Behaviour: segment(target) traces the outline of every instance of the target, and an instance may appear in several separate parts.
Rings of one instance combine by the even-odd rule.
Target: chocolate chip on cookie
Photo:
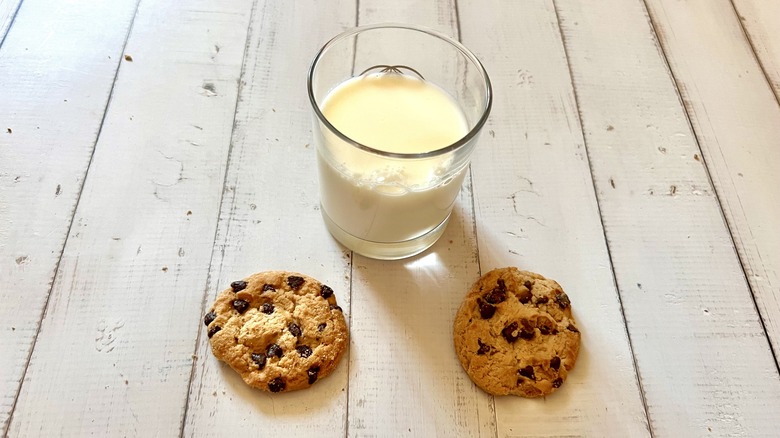
[[[247,287],[247,283],[242,280],[238,280],[240,281],[235,281],[231,283],[231,288],[233,292],[238,292],[246,288]]]
[[[557,283],[540,275],[510,267],[494,270],[486,274],[476,282],[468,293],[456,316],[454,326],[454,342],[459,361],[471,379],[486,392],[497,395],[511,394],[526,397],[539,397],[547,395],[561,387],[575,363],[579,352],[581,334],[573,318],[570,298]]]
[[[232,282],[229,288],[220,293],[203,319],[214,355],[239,373],[248,385],[270,392],[286,392],[309,387],[334,371],[348,345],[348,332],[342,309],[338,306],[333,289],[308,276],[291,272],[272,271],[258,273],[242,280]]]
[[[240,314],[242,314],[249,308],[249,304],[246,300],[237,299],[233,301],[233,306],[236,311]]]

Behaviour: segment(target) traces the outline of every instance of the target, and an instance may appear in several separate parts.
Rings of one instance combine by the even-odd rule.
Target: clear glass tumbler
[[[359,254],[378,259],[400,259],[420,253],[435,243],[444,231],[468,168],[470,156],[491,109],[492,93],[489,77],[476,56],[458,42],[436,31],[404,24],[379,24],[350,29],[326,43],[315,57],[308,73],[308,91],[314,114],[314,137],[318,158],[321,211],[328,230],[340,243]],[[462,115],[463,126],[450,143],[401,151],[359,142],[346,133],[343,123],[339,129],[325,114],[328,98],[333,91],[353,79],[383,80],[383,75],[394,75],[392,79],[430,90],[430,85],[443,92]],[[437,107],[427,97],[414,107],[416,111],[439,112],[450,108]],[[369,103],[369,110],[381,109],[386,102]],[[382,135],[405,134],[401,126]]]

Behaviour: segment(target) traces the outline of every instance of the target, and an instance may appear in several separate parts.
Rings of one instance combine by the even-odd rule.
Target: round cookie
[[[457,313],[454,324],[454,339],[455,349],[462,366],[472,380],[486,392],[496,395],[511,394],[526,397],[540,397],[551,393],[561,386],[575,363],[578,355],[581,335],[572,316],[570,300],[558,283],[534,273],[508,267],[493,270],[484,275],[473,285]]]
[[[336,367],[348,344],[348,332],[342,309],[338,306],[332,289],[312,278],[301,274],[282,271],[268,271],[254,274],[245,279],[233,282],[229,288],[220,293],[204,319],[214,356],[231,366],[249,386],[272,392],[292,391],[308,387],[331,373]]]

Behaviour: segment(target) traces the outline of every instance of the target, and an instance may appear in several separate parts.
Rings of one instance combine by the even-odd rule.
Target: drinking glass
[[[420,253],[435,243],[444,232],[468,168],[470,157],[491,109],[492,95],[490,80],[483,66],[473,53],[457,41],[437,31],[406,24],[378,24],[354,28],[335,37],[324,45],[313,60],[308,75],[307,88],[314,115],[313,133],[317,154],[321,212],[328,230],[340,243],[359,254],[378,259],[400,259]],[[436,86],[448,94],[463,114],[466,126],[465,133],[455,142],[432,150],[410,153],[390,152],[356,141],[335,127],[324,114],[323,107],[330,92],[353,77],[380,74],[407,75]]]

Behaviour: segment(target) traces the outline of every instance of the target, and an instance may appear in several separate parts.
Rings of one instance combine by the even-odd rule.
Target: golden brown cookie
[[[456,316],[454,326],[454,344],[460,363],[473,381],[486,392],[496,395],[512,394],[527,397],[540,397],[551,393],[561,386],[575,363],[578,355],[581,335],[572,316],[570,300],[558,283],[534,273],[509,267],[494,270],[486,274],[476,282],[468,293]]]
[[[204,320],[214,355],[232,367],[248,385],[271,392],[291,391],[308,387],[331,373],[336,367],[348,344],[348,331],[342,311],[331,288],[310,277],[296,273],[281,271],[255,273],[247,278],[231,283],[231,287],[220,293]]]

